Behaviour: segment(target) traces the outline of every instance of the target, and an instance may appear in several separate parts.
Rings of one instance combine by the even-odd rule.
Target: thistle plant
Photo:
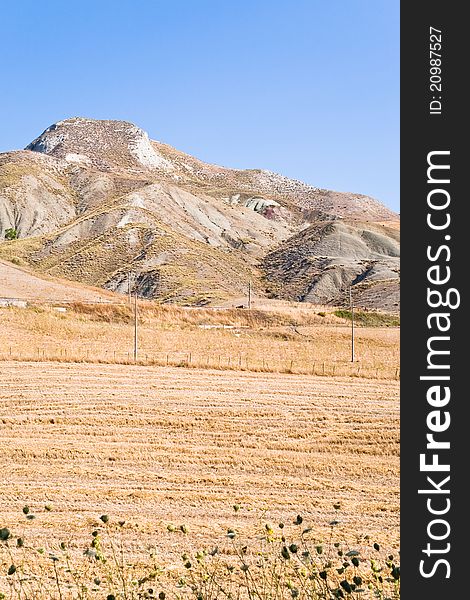
[[[326,544],[315,538],[311,527],[305,527],[303,517],[298,514],[289,528],[282,522],[276,528],[266,522],[256,545],[250,547],[250,543],[238,537],[235,529],[229,529],[225,535],[232,547],[222,555],[217,548],[210,551],[202,549],[193,555],[183,554],[183,564],[187,572],[179,583],[181,589],[191,592],[196,600],[210,600],[214,598],[258,600],[334,600],[340,598],[394,600],[400,598],[400,568],[396,563],[393,555],[385,556],[376,542],[372,545],[366,557],[362,551],[348,548],[343,542],[334,542],[334,530],[339,521],[331,521],[329,531],[329,540]]]
[[[0,526],[0,600],[12,599],[23,600],[180,600],[184,597],[196,600],[334,600],[342,598],[353,600],[397,600],[400,596],[400,568],[394,555],[386,553],[376,541],[366,547],[352,548],[343,541],[335,541],[340,537],[337,520],[331,521],[323,541],[300,513],[276,524],[266,521],[259,524],[256,536],[244,537],[235,524],[208,548],[191,550],[191,535],[187,525],[167,525],[159,535],[179,536],[188,549],[181,557],[180,568],[175,570],[157,562],[155,553],[150,551],[144,561],[131,558],[129,551],[135,541],[135,531],[122,520],[117,521],[105,513],[97,518],[82,549],[75,543],[62,541],[52,548],[37,547],[29,543],[26,534],[16,535],[10,527]],[[26,528],[32,514],[26,505],[22,510]],[[232,509],[237,513],[243,509],[237,503]],[[48,505],[47,512],[53,509]]]

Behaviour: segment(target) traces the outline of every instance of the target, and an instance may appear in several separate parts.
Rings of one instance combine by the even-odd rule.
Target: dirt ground
[[[229,526],[250,535],[262,518],[272,521],[292,519],[299,513],[324,536],[332,519],[338,520],[337,535],[352,539],[367,535],[392,549],[399,546],[399,411],[397,381],[158,367],[35,362],[1,362],[0,397],[0,526],[25,535],[32,543],[53,549],[64,539],[80,546],[98,517],[105,512],[114,520],[123,519],[132,531],[133,553],[153,545],[159,555],[175,557],[190,544],[186,535],[169,535],[167,524],[185,525],[198,546],[213,545]],[[36,518],[28,522],[21,510],[27,504]],[[242,507],[235,515],[232,507],[235,503]],[[341,509],[332,508],[339,501]]]
[[[37,276],[25,268],[20,268],[8,262],[0,260],[0,299],[5,298],[46,302],[53,301],[57,302],[82,301],[95,302],[116,301],[117,296],[107,291],[89,287],[73,282],[49,278],[43,275]]]

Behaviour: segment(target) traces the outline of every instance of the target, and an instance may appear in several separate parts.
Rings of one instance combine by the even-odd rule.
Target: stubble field
[[[338,536],[363,543],[366,535],[392,548],[398,548],[399,457],[398,381],[158,367],[40,362],[3,362],[0,392],[1,449],[1,525],[16,531],[26,530],[31,543],[54,550],[60,542],[73,540],[79,550],[97,517],[104,513],[134,529],[132,553],[138,554],[153,544],[158,555],[171,563],[190,545],[187,536],[168,536],[167,524],[184,525],[198,547],[214,543],[231,525],[248,534],[253,533],[259,515],[274,522],[302,514],[323,536],[331,519],[338,519]],[[20,509],[26,504],[37,518],[27,522]],[[233,504],[242,506],[234,516]]]

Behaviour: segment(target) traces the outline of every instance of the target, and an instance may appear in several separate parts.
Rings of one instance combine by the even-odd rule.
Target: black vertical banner
[[[466,98],[468,85],[468,26],[464,17],[465,3],[428,0],[424,2],[401,2],[401,222],[402,226],[401,417],[402,441],[401,477],[401,533],[402,597],[406,600],[446,600],[452,598],[470,598],[468,552],[464,550],[470,540],[468,483],[470,430],[466,419],[468,399],[467,382],[470,375],[469,354],[467,340],[470,330],[466,309],[468,288],[470,235],[469,216],[470,194],[465,183],[470,170],[466,164],[469,153],[465,146],[470,135],[467,116],[469,102]]]

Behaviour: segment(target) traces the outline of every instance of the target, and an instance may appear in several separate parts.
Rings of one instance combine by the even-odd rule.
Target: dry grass
[[[351,364],[350,329],[346,320],[334,316],[333,309],[285,306],[269,310],[215,309],[192,309],[143,303],[139,307],[139,359],[142,363],[225,369],[243,369],[253,371],[359,376],[373,378],[395,379],[399,378],[399,329],[393,328],[357,327],[355,341],[355,362]],[[0,343],[0,358],[22,360],[70,360],[94,362],[116,362],[127,363],[133,360],[133,337],[134,333],[132,308],[125,305],[91,305],[76,303],[68,306],[64,314],[51,307],[11,308],[2,310],[0,314],[3,334]]]
[[[126,521],[135,541],[128,551],[136,557],[154,547],[159,561],[169,565],[188,549],[185,536],[167,536],[167,524],[186,525],[193,536],[192,547],[212,543],[233,524],[232,504],[242,505],[235,524],[245,535],[253,535],[253,509],[274,522],[289,519],[301,510],[321,536],[332,517],[341,520],[337,535],[356,544],[366,544],[365,535],[392,548],[398,546],[399,502],[399,454],[398,383],[353,379],[131,366],[4,362],[0,387],[1,453],[0,465],[6,481],[0,496],[1,527],[6,525],[21,534],[26,522],[20,510],[26,503],[37,517],[27,525],[31,545],[55,552],[60,541],[75,540],[75,552],[82,552],[85,535],[103,512]],[[332,506],[335,502],[342,503],[339,515]]]

